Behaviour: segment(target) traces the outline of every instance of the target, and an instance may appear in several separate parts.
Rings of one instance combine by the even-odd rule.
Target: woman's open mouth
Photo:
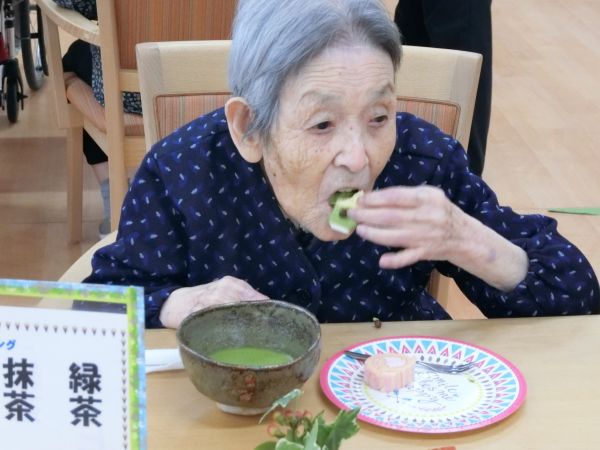
[[[359,190],[357,189],[349,189],[347,190],[340,190],[335,192],[330,196],[328,201],[331,207],[332,206],[333,207],[340,200],[349,198],[356,194]]]

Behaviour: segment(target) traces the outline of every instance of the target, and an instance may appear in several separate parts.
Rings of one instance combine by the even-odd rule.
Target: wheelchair
[[[9,122],[14,123],[18,120],[19,109],[24,110],[24,101],[27,97],[24,93],[21,73],[17,56],[20,52],[26,80],[28,85],[32,91],[38,90],[44,82],[44,77],[48,75],[43,34],[42,16],[39,6],[29,0],[0,0],[0,71],[1,75],[0,92],[0,105],[2,110],[6,110]]]

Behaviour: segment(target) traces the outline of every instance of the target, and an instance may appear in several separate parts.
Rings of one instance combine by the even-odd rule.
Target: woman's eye
[[[331,127],[331,122],[329,121],[323,121],[314,126],[315,129],[322,131],[322,130],[326,130]]]
[[[388,116],[386,115],[381,115],[376,117],[372,120],[376,123],[384,123],[386,120],[387,122]]]

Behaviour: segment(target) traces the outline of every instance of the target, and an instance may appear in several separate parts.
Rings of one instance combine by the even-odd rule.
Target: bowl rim
[[[202,360],[223,368],[230,368],[248,370],[278,370],[287,368],[304,359],[308,358],[320,344],[322,336],[320,324],[312,312],[301,306],[285,301],[270,299],[263,299],[259,300],[252,300],[234,301],[210,306],[194,312],[185,317],[176,330],[176,337],[179,348],[183,348],[188,352]],[[191,321],[196,317],[217,310],[230,308],[236,305],[248,306],[257,305],[270,304],[275,304],[305,314],[316,327],[317,333],[315,339],[304,354],[299,356],[284,364],[267,365],[258,367],[243,365],[225,363],[221,362],[199,353],[182,342],[183,325]]]

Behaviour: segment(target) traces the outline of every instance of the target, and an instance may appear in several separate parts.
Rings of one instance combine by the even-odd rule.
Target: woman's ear
[[[225,105],[225,113],[228,124],[230,134],[236,147],[243,158],[250,163],[258,163],[262,158],[262,148],[259,140],[254,134],[250,136],[245,136],[247,130],[250,124],[251,116],[251,111],[247,102],[241,97],[232,97]]]

